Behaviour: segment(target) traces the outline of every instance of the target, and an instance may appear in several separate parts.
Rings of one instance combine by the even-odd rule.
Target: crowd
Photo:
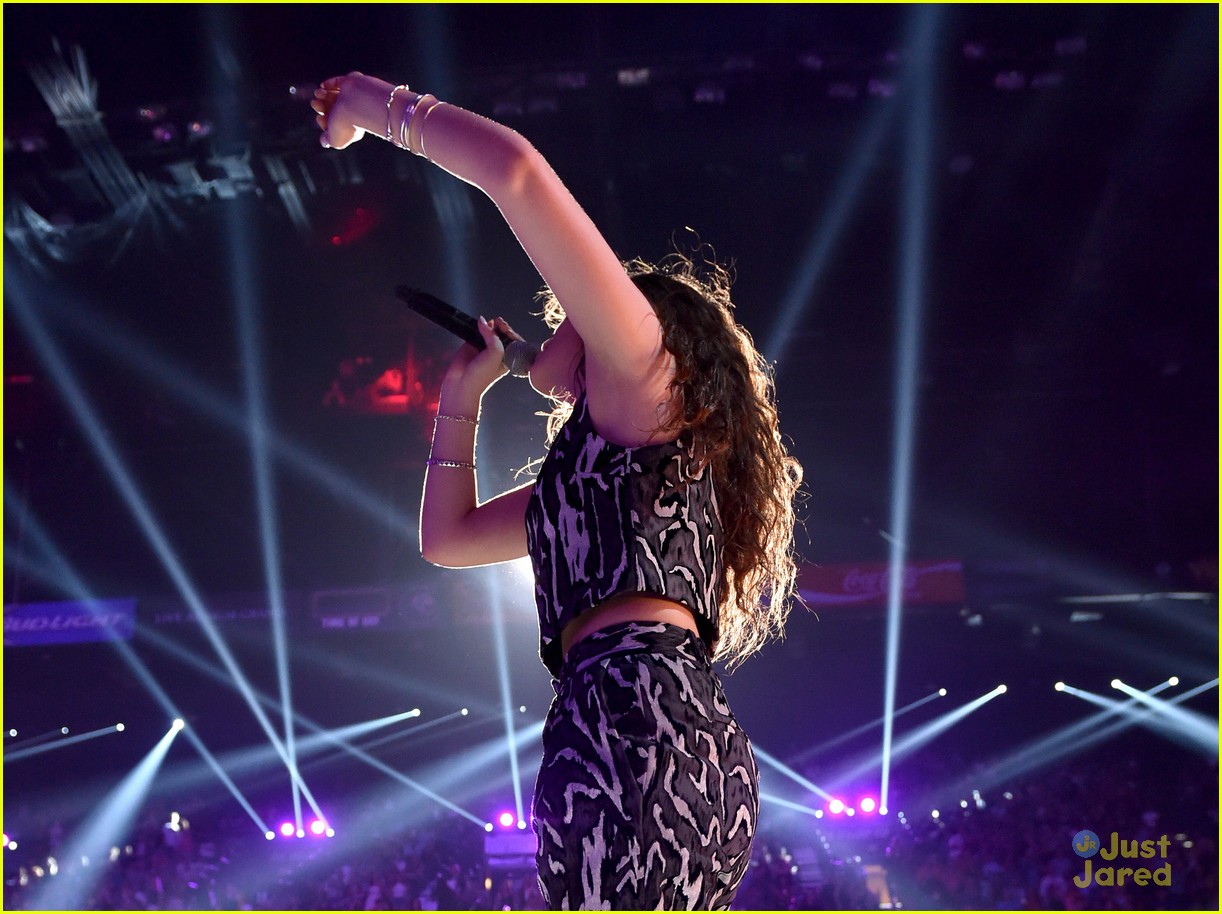
[[[734,907],[751,910],[845,910],[900,906],[911,909],[1076,910],[1217,909],[1217,759],[1202,759],[1168,779],[1155,762],[1119,761],[1100,755],[1049,768],[932,816],[930,809],[854,820],[765,811],[765,825]],[[267,841],[242,814],[219,819],[183,812],[177,820],[157,805],[142,812],[125,844],[98,862],[84,908],[95,910],[535,910],[543,908],[532,870],[524,859],[506,865],[485,855],[485,833],[464,818],[440,816],[418,830],[393,827],[356,848],[342,838]],[[4,909],[29,909],[46,880],[73,878],[73,862],[55,857],[68,847],[74,823],[57,820],[36,826],[29,819],[33,807],[9,808],[5,830],[18,844],[5,852]],[[1071,837],[1090,828],[1107,844],[1114,830],[1123,841],[1168,838],[1167,855],[1114,863],[1166,869],[1170,885],[1080,885],[1085,861],[1071,850]],[[7,829],[23,816],[16,836]]]

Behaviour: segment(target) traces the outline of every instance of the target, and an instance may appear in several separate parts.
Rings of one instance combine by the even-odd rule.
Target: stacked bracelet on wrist
[[[423,126],[428,115],[434,108],[442,104],[435,96],[427,93],[415,95],[406,105],[400,117],[397,130],[392,128],[392,107],[396,93],[401,89],[409,89],[405,84],[393,88],[387,102],[387,118],[386,139],[400,148],[405,149],[419,156],[427,158],[424,150],[423,133]],[[411,142],[411,129],[418,113],[422,124],[416,131],[416,144]]]
[[[387,123],[385,140],[393,142],[391,126],[391,110],[397,91],[404,90],[410,91],[409,86],[405,84],[401,84],[392,88],[387,101]]]

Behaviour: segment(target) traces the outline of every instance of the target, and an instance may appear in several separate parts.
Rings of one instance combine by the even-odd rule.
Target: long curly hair
[[[773,373],[746,330],[734,320],[728,271],[716,263],[697,265],[680,253],[654,265],[638,258],[624,264],[630,277],[653,306],[662,327],[665,347],[675,359],[675,375],[670,385],[672,413],[663,427],[691,441],[696,472],[705,467],[711,468],[723,532],[724,573],[718,598],[721,609],[720,630],[713,657],[733,668],[773,638],[783,637],[784,625],[796,593],[795,506],[802,480],[802,466],[788,451],[779,432]],[[546,288],[539,295],[544,320],[554,330],[564,318],[563,308]],[[571,403],[558,399],[548,417],[548,441],[552,440],[571,412]]]

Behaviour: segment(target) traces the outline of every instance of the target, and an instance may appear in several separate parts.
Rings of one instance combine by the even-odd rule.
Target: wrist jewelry
[[[408,133],[410,129],[411,123],[418,105],[425,96],[422,94],[417,94],[407,105],[402,114],[399,125],[399,141],[397,144],[401,148],[411,150],[408,138]]]
[[[475,470],[476,468],[474,462],[454,461],[441,459],[429,458],[426,461],[426,466],[431,467],[445,467]]]
[[[407,84],[402,84],[392,88],[387,101],[387,123],[385,140],[393,142],[391,127],[391,110],[396,93],[400,90],[410,90]]]
[[[427,160],[430,160],[425,149],[424,132],[427,125],[427,119],[433,110],[446,103],[437,100],[434,96],[434,103],[429,106],[421,116],[421,126],[417,133],[417,139],[420,150],[419,155]]]
[[[451,415],[438,413],[435,417],[435,420],[447,420],[474,425],[478,425],[478,419],[461,415]]]

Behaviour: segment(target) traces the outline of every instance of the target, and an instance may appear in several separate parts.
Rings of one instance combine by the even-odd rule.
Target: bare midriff
[[[566,658],[572,646],[590,634],[616,624],[626,622],[666,623],[682,627],[698,635],[699,631],[691,611],[683,605],[667,598],[643,594],[624,594],[613,598],[585,612],[565,626],[561,634],[561,644],[563,653]]]

